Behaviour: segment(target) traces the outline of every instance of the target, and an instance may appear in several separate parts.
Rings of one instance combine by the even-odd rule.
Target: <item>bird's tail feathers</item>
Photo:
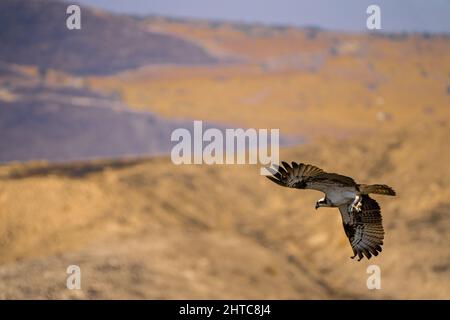
[[[390,187],[386,185],[377,184],[369,185],[361,184],[360,186],[359,184],[359,189],[362,194],[369,194],[371,193],[384,195],[395,196],[396,192]]]

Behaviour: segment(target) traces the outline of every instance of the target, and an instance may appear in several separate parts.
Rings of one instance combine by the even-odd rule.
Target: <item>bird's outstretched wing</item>
[[[290,165],[283,161],[277,172],[270,169],[274,175],[266,177],[279,185],[292,188],[305,189],[312,189],[324,192],[326,193],[330,188],[338,186],[355,186],[356,184],[352,178],[333,173],[328,173],[317,167],[312,165],[302,163],[298,164],[294,162]]]
[[[358,256],[358,261],[362,259],[365,255],[369,260],[372,255],[377,256],[382,250],[384,235],[384,230],[382,224],[382,219],[380,207],[378,203],[367,195],[362,195],[360,210],[352,209],[352,203],[345,205],[339,207],[343,221],[344,229],[352,248],[354,255],[352,258]]]
[[[268,169],[273,172],[273,176],[267,176],[267,178],[276,183],[282,186],[293,188],[305,189],[306,183],[316,176],[323,174],[324,172],[323,170],[315,166],[301,163],[299,164],[292,162],[292,166],[287,163],[283,161],[282,164],[284,166],[279,166],[277,173],[271,169]]]

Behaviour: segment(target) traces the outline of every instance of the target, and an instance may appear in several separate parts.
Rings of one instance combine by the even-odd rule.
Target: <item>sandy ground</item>
[[[259,167],[252,166],[175,166],[166,158],[131,161],[78,163],[62,166],[39,163],[26,165],[16,164],[0,167],[0,299],[75,299],[232,298],[253,299],[379,298],[450,299],[449,274],[450,182],[448,139],[450,127],[446,121],[431,121],[373,135],[337,141],[328,139],[282,151],[282,159],[313,163],[328,171],[351,175],[360,183],[385,183],[394,187],[398,193],[396,198],[376,196],[381,205],[386,236],[382,255],[359,262],[349,259],[352,251],[344,234],[338,210],[326,208],[314,211],[314,203],[323,195],[314,191],[304,191],[281,188],[259,175]],[[371,263],[381,267],[382,285],[381,290],[368,290],[366,269]],[[66,268],[73,263],[81,268],[81,290],[66,289]]]

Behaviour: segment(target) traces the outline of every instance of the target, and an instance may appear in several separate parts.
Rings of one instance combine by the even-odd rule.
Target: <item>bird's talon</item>
[[[351,212],[356,211],[356,212],[360,212],[362,208],[362,202],[360,201],[357,203],[352,205],[351,208]]]

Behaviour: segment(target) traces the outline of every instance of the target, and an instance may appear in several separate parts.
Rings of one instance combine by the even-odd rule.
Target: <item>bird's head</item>
[[[316,210],[321,207],[324,206],[328,205],[327,204],[327,202],[325,198],[321,198],[323,199],[319,199],[316,203],[315,208]]]

